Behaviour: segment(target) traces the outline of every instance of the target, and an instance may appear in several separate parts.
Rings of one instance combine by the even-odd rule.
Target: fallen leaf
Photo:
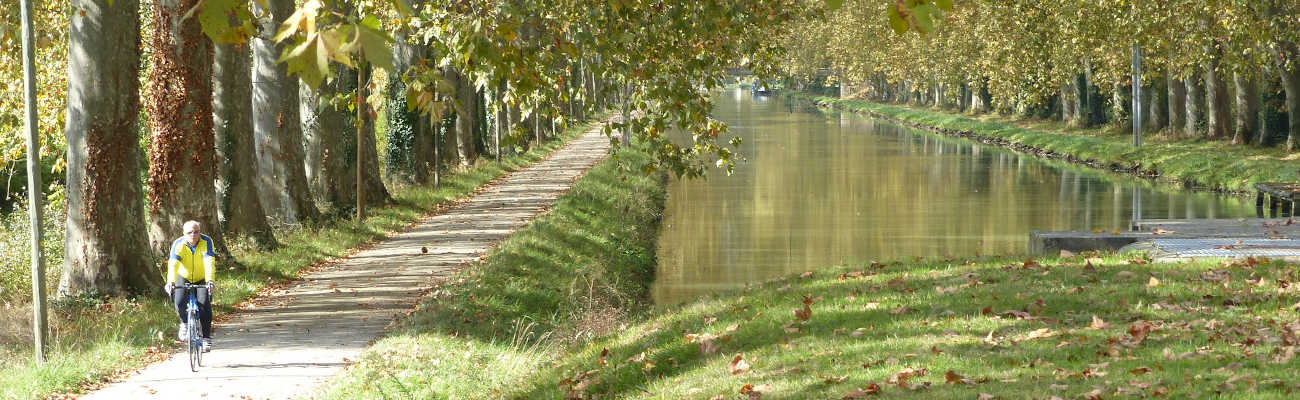
[[[732,375],[735,375],[747,372],[749,371],[751,367],[748,363],[744,361],[741,355],[736,355],[733,359],[729,364],[729,369]]]
[[[859,337],[865,334],[867,330],[866,328],[856,328],[851,334],[850,332],[850,336],[855,337]]]
[[[1088,328],[1095,329],[1105,329],[1110,327],[1110,324],[1106,322],[1097,316],[1093,314],[1091,323]]]
[[[1032,331],[1027,335],[1026,340],[1032,340],[1034,339],[1051,337],[1056,335],[1056,332],[1054,332],[1049,328],[1043,328]]]
[[[1149,281],[1146,286],[1149,287],[1155,287],[1160,285],[1160,281],[1155,277],[1153,276],[1151,277],[1150,277]]]
[[[954,371],[950,370],[945,373],[945,379],[946,383],[951,384],[962,384],[973,385],[973,381],[969,380],[958,374]]]
[[[1164,235],[1177,233],[1176,231],[1168,230],[1160,228],[1155,228],[1157,229],[1153,230],[1153,234],[1158,235]]]
[[[1127,333],[1132,336],[1134,342],[1139,343],[1145,339],[1154,328],[1154,326],[1149,322],[1143,320],[1139,320],[1135,322],[1128,328]]]
[[[814,275],[814,271],[810,271],[812,270],[802,273],[799,277],[801,278],[805,278],[804,279],[812,277]]]
[[[979,393],[977,396],[977,400],[991,400],[995,399],[995,396],[985,393]]]
[[[867,396],[876,395],[880,394],[881,386],[874,382],[860,389],[856,389],[842,397],[842,399],[857,399],[864,398]]]
[[[1032,319],[1032,316],[1027,312],[1022,311],[1018,310],[1007,310],[1001,313],[1004,315],[1009,314],[1014,316],[1020,319]]]
[[[1151,372],[1151,368],[1143,366],[1129,371],[1131,374],[1138,375],[1142,375]]]
[[[427,247],[421,247],[421,253],[428,253],[428,251]]]
[[[1067,250],[1062,249],[1059,253],[1061,258],[1065,258],[1074,257],[1075,253],[1072,252]]]
[[[819,378],[823,379],[823,383],[827,384],[842,383],[847,379],[847,375],[838,377],[830,376],[823,376],[819,375]]]

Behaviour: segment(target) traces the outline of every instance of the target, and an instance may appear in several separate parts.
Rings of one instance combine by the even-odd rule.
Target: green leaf
[[[247,9],[247,2],[243,0],[206,0],[193,8],[187,13],[186,18],[193,15],[197,10],[197,19],[200,23],[203,32],[216,44],[239,43],[246,41],[249,33],[240,21],[250,19]]]
[[[383,31],[377,18],[373,16],[368,16],[358,24],[357,37],[362,52],[366,60],[381,68],[389,71],[393,70],[392,50],[391,46],[394,40],[387,32]]]
[[[825,6],[828,11],[833,11],[837,10],[843,6],[843,0],[825,0]]]
[[[937,7],[945,11],[951,12],[953,9],[953,5],[952,0],[935,0],[934,3]]]
[[[890,27],[894,30],[895,33],[900,35],[904,33],[908,30],[908,24],[901,16],[897,7],[895,6],[890,6],[888,15]]]
[[[318,87],[320,83],[328,72],[328,60],[324,45],[318,34],[313,34],[296,47],[286,48],[284,53],[277,62],[285,62],[289,74],[296,74],[311,87]]]
[[[933,17],[938,11],[934,5],[927,3],[911,8],[913,22],[915,23],[920,33],[924,34],[933,31]]]

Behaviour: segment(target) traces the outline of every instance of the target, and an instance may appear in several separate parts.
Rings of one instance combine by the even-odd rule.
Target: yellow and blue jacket
[[[193,283],[212,281],[215,276],[215,256],[212,239],[205,235],[201,235],[195,246],[189,246],[183,236],[172,243],[168,262],[166,282],[171,282],[178,275],[187,281]]]

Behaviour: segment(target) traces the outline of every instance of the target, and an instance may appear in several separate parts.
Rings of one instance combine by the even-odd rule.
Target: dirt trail
[[[304,277],[302,281],[257,301],[258,307],[242,310],[214,330],[214,350],[204,356],[204,367],[198,372],[190,372],[187,355],[181,353],[145,368],[126,379],[85,395],[82,399],[279,399],[309,396],[359,354],[397,317],[413,307],[415,298],[432,284],[434,278],[448,275],[484,254],[494,242],[501,241],[548,207],[569,188],[574,180],[607,155],[610,141],[596,127],[537,165],[518,171],[481,191],[478,195],[438,215],[429,217],[410,229],[334,265]],[[428,247],[428,254],[421,253],[421,247]]]

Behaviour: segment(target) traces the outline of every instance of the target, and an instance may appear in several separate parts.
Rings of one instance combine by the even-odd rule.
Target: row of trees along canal
[[[1173,0],[1165,1],[983,0],[931,1],[927,0],[859,1],[828,14],[827,20],[800,24],[782,37],[791,56],[783,68],[795,76],[814,82],[827,71],[839,82],[845,96],[954,108],[977,113],[993,111],[1064,120],[1075,126],[1096,126],[1110,123],[1122,127],[1130,124],[1132,58],[1135,46],[1141,53],[1140,124],[1150,131],[1164,129],[1169,135],[1270,145],[1281,142],[1289,152],[1297,148],[1300,129],[1300,2],[1289,0]],[[926,33],[899,35],[909,29]]]
[[[666,168],[679,175],[696,176],[715,164],[730,169],[733,159],[723,125],[709,118],[708,88],[722,81],[725,68],[739,64],[758,72],[773,72],[780,53],[769,38],[786,24],[813,14],[822,3],[799,0],[723,0],[703,2],[628,0],[449,1],[245,0],[74,0],[67,4],[41,1],[37,13],[43,167],[55,183],[46,192],[66,191],[66,230],[59,295],[126,294],[156,289],[162,255],[184,220],[200,220],[220,247],[235,235],[248,235],[261,247],[277,246],[269,221],[307,224],[390,199],[384,179],[437,185],[439,169],[469,165],[484,152],[498,156],[553,134],[559,127],[608,107],[636,117],[617,125],[625,145],[636,134],[656,156],[650,165],[627,165],[629,169]],[[21,99],[16,21],[0,21],[0,85],[0,167],[5,167],[5,205],[24,189]],[[676,144],[659,135],[674,126],[692,133],[693,143]],[[387,146],[377,148],[375,123],[387,124]],[[382,171],[378,163],[381,150],[387,155]]]

